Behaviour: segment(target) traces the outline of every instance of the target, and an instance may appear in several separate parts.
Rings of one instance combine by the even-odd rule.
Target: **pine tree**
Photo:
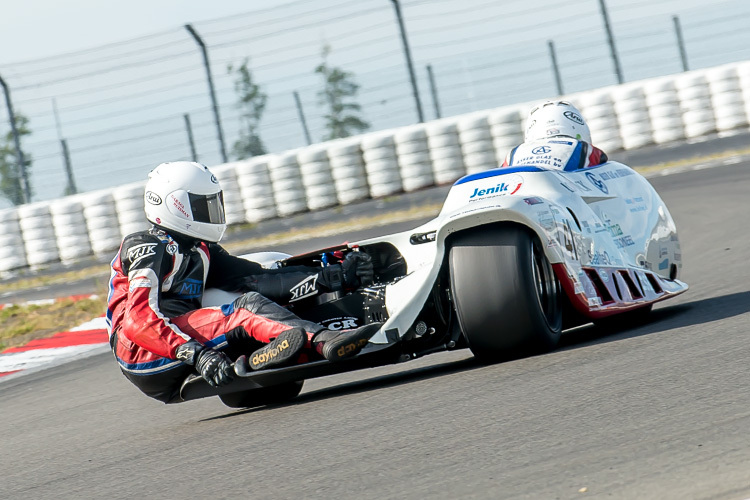
[[[14,138],[11,130],[2,139],[0,146],[0,194],[9,200],[14,205],[20,205],[24,203],[24,195],[22,181],[22,176],[18,164]],[[28,124],[29,120],[23,115],[16,113],[16,126],[19,136],[23,137],[31,134]],[[31,156],[24,151],[24,160],[27,176],[30,183],[30,170],[32,162]],[[31,192],[31,185],[29,189]]]
[[[353,81],[354,75],[339,68],[328,66],[327,59],[330,50],[330,46],[325,46],[322,53],[323,61],[320,65],[316,67],[315,72],[323,76],[324,80],[324,89],[318,93],[320,104],[327,107],[328,113],[324,115],[327,133],[322,140],[328,140],[347,137],[368,130],[371,125],[358,116],[361,111],[361,105],[346,99],[355,98],[360,86]]]
[[[237,160],[267,153],[259,134],[259,126],[267,101],[267,96],[254,81],[248,65],[249,60],[245,58],[242,64],[236,69],[230,64],[227,72],[236,74],[234,85],[238,98],[238,103],[242,124],[240,131],[240,138],[234,143],[232,151]]]

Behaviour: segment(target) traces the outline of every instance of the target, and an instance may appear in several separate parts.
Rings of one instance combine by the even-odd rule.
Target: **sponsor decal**
[[[475,188],[469,199],[475,202],[477,199],[489,197],[489,195],[497,196],[512,195],[519,191],[523,184],[523,180],[521,176],[515,175],[509,175],[504,181],[499,183],[493,187],[485,188],[483,189]]]
[[[343,317],[337,317],[324,320],[318,322],[325,327],[330,330],[334,330],[353,329],[358,327],[358,318],[349,316]]]
[[[147,243],[134,246],[129,249],[127,253],[127,258],[130,262],[131,266],[135,266],[139,262],[145,258],[155,255],[155,247],[158,245],[155,243]]]
[[[529,197],[531,198],[526,198],[525,197],[524,202],[529,205],[533,205],[542,204],[543,200],[537,197]]]
[[[173,206],[178,212],[188,219],[192,218],[190,214],[187,211],[183,202],[181,202],[178,198],[173,195],[170,195],[170,199]]]
[[[549,136],[555,136],[560,134],[560,130],[556,128],[551,128],[546,130],[546,135]]]
[[[604,172],[600,173],[601,178],[605,180],[612,180],[617,178],[626,177],[634,174],[633,170],[621,168],[623,169],[617,169],[612,171]],[[638,201],[643,201],[642,197]]]
[[[210,180],[212,183],[217,184],[218,184],[218,180],[215,175],[212,174]]]
[[[574,144],[570,141],[560,140],[550,140],[547,142],[555,144],[562,144],[570,146],[571,146]]]
[[[533,149],[531,150],[532,154],[537,155],[546,154],[551,152],[551,147],[547,146],[540,146]]]
[[[661,270],[666,270],[669,266],[669,259],[665,259],[658,264],[658,269]]]
[[[619,224],[613,224],[609,226],[608,227],[608,228],[613,237],[621,236],[623,233],[621,229]]]
[[[163,202],[159,195],[151,191],[147,191],[146,194],[146,201],[151,204],[155,205],[159,205]]]
[[[540,226],[544,228],[545,230],[550,231],[555,228],[556,224],[554,216],[550,212],[545,210],[538,213],[538,218]]]
[[[668,248],[666,247],[660,247],[659,252],[659,258],[662,258],[667,256],[668,254]]]
[[[291,288],[289,292],[293,295],[289,302],[292,302],[316,295],[318,291],[317,286],[317,281],[318,275],[316,274],[306,278]]]
[[[161,220],[158,216],[155,220],[157,224],[161,224]]]
[[[633,208],[628,209],[631,213],[635,213],[645,211],[649,210],[648,209],[645,205],[641,205]]]
[[[635,243],[630,235],[625,235],[620,237],[614,238],[614,242],[618,249],[619,248],[625,248],[625,247],[634,245]]]
[[[588,304],[590,307],[599,306],[602,304],[601,301],[602,300],[598,297],[592,297],[587,299]]]
[[[608,194],[608,189],[603,181],[597,178],[596,175],[590,172],[586,172],[586,176],[592,184],[605,194]]]
[[[608,282],[609,280],[609,273],[603,269],[598,269],[598,271],[597,271],[600,277],[604,282]]]
[[[564,112],[564,116],[569,120],[580,125],[584,125],[584,122],[582,118],[576,113],[572,111],[568,110],[569,111]]]
[[[177,253],[178,249],[178,245],[176,242],[172,241],[168,243],[166,247],[166,251],[169,255],[173,255]]]
[[[190,299],[194,298],[198,298],[202,296],[202,291],[203,283],[201,280],[193,279],[185,279],[185,281],[181,284],[180,289],[176,293],[182,298]]]

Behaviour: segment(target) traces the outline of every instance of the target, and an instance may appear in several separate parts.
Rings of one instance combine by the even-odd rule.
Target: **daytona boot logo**
[[[259,353],[254,355],[251,361],[253,367],[263,364],[273,359],[279,355],[283,351],[291,347],[288,340],[284,340],[276,347],[264,352]]]

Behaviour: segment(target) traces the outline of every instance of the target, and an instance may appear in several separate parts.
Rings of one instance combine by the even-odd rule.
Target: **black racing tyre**
[[[457,235],[451,245],[449,259],[452,295],[461,329],[474,355],[483,360],[492,361],[526,352],[541,352],[550,350],[557,345],[562,329],[562,298],[560,285],[537,237],[527,229],[518,225],[502,225],[488,227]]]
[[[304,381],[294,381],[270,387],[255,389],[249,391],[219,395],[219,397],[226,406],[233,408],[249,408],[267,405],[283,403],[296,397],[301,392]]]

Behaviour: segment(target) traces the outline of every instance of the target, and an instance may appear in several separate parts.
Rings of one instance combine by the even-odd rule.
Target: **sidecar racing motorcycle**
[[[589,322],[602,323],[645,317],[655,302],[673,297],[689,288],[680,279],[681,253],[676,226],[664,202],[645,178],[625,165],[611,161],[598,166],[574,171],[549,170],[530,166],[500,168],[468,175],[454,183],[437,218],[412,230],[323,249],[295,256],[270,252],[243,256],[268,267],[294,265],[325,265],[343,258],[348,251],[366,252],[374,259],[375,283],[351,293],[334,292],[297,301],[288,306],[296,315],[322,324],[330,329],[352,328],[371,323],[383,324],[358,356],[339,362],[318,361],[262,371],[249,371],[241,358],[234,364],[238,377],[229,385],[213,389],[198,376],[186,381],[181,390],[182,401],[217,395],[230,407],[248,407],[281,402],[299,395],[304,380],[352,370],[395,363],[446,350],[467,348],[480,360],[492,362],[519,355],[549,351],[556,346],[563,330]],[[217,305],[235,299],[226,292],[207,290],[203,305]]]

